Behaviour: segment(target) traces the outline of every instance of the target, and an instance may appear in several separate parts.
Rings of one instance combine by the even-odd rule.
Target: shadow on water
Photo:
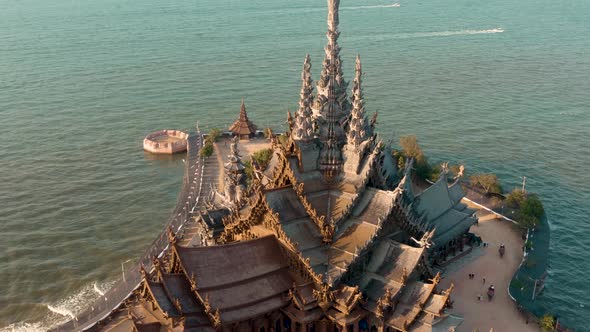
[[[154,154],[144,151],[144,159],[149,162],[158,166],[167,166],[176,165],[180,162],[186,161],[186,152],[173,154],[172,155],[166,154]]]

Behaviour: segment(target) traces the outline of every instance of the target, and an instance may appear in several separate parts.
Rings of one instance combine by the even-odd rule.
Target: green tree
[[[502,189],[498,179],[497,175],[489,173],[477,173],[479,174],[474,174],[469,177],[471,186],[475,187],[479,187],[484,190],[486,194],[493,193],[501,193]]]
[[[213,144],[209,142],[206,142],[200,150],[199,152],[200,156],[204,157],[208,157],[212,155],[214,150]]]
[[[415,161],[414,166],[416,173],[420,178],[425,179],[433,179],[433,174],[435,170],[431,167],[423,151],[419,145],[417,139],[415,135],[409,135],[400,137],[400,147],[402,148],[403,154],[406,158],[414,158]]]
[[[515,218],[518,223],[519,226],[526,230],[527,229],[534,228],[539,223],[539,219],[538,219],[533,216],[527,215],[523,213],[521,211],[516,214]]]
[[[525,201],[521,205],[521,213],[525,215],[533,217],[539,220],[544,214],[544,208],[542,203],[537,195],[532,194],[527,197]]]
[[[213,143],[217,141],[221,134],[221,130],[218,128],[212,128],[209,132],[207,136],[206,141]]]
[[[544,332],[555,331],[555,323],[556,325],[555,319],[552,315],[548,314],[545,314],[539,321],[539,325],[542,331]]]
[[[403,171],[405,169],[406,161],[404,156],[400,156],[396,159],[398,160],[398,165],[397,163],[398,169]]]
[[[513,191],[508,194],[506,198],[506,205],[512,208],[520,208],[526,199],[526,192],[525,192],[520,189],[514,189]]]
[[[250,160],[248,160],[243,163],[245,168],[244,167],[244,171],[247,177],[248,181],[249,184],[254,177],[254,169]]]
[[[415,135],[408,135],[400,137],[400,145],[402,149],[405,156],[407,157],[416,159],[416,160],[425,158],[422,150],[418,143]]]

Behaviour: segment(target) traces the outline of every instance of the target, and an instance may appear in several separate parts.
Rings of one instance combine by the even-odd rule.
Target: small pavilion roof
[[[254,135],[256,131],[256,127],[248,118],[245,105],[243,99],[242,101],[240,111],[239,119],[234,122],[229,128],[232,133],[239,136],[246,135]]]

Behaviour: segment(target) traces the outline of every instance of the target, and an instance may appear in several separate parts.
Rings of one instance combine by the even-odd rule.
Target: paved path
[[[518,233],[514,230],[511,222],[490,217],[491,213],[481,210],[477,212],[481,215],[478,224],[471,227],[470,231],[481,237],[490,246],[478,248],[476,254],[481,256],[471,260],[467,257],[452,264],[441,283],[441,288],[447,288],[452,281],[455,286],[451,297],[454,301],[454,307],[450,310],[451,314],[463,317],[465,321],[457,328],[457,332],[470,332],[474,331],[489,332],[493,327],[493,331],[514,332],[525,332],[540,331],[534,323],[527,324],[523,315],[518,311],[516,303],[511,299],[508,293],[508,287],[512,277],[521,262],[523,241]],[[493,300],[488,302],[486,293],[489,285],[494,285],[496,290]],[[501,244],[506,244],[506,252],[503,258],[500,258],[498,250]],[[474,279],[467,278],[470,273],[476,274]],[[482,300],[478,300],[478,295],[482,295]]]

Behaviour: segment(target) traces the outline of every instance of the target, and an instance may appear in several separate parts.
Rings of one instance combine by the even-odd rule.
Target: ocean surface
[[[324,0],[98,0],[0,0],[0,331],[42,331],[69,318],[121,276],[122,264],[139,256],[161,228],[174,205],[183,175],[183,157],[152,157],[141,150],[142,139],[148,132],[166,128],[191,129],[199,120],[201,127],[226,127],[237,115],[243,97],[251,119],[261,127],[283,128],[287,110],[297,108],[302,63],[307,52],[311,54],[315,80],[319,77],[326,31],[326,4]],[[362,54],[367,112],[379,111],[378,128],[385,140],[396,142],[400,135],[415,134],[433,162],[464,163],[470,172],[497,172],[507,190],[516,187],[526,175],[528,189],[542,196],[551,226],[550,270],[544,291],[538,300],[568,325],[585,331],[590,313],[590,287],[586,276],[590,268],[590,171],[590,0],[399,0],[399,7],[382,0],[342,0],[340,18],[342,54],[346,80],[353,80],[355,54]]]

